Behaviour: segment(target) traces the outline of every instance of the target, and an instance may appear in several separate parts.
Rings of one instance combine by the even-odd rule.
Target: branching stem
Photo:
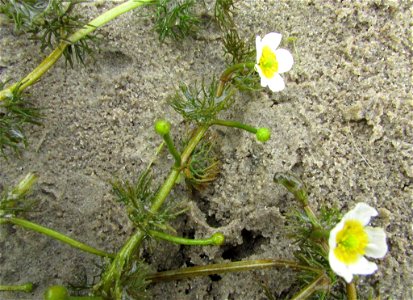
[[[121,299],[122,289],[120,285],[120,279],[125,265],[132,256],[136,249],[144,239],[145,235],[142,231],[138,230],[132,235],[117,254],[115,258],[112,262],[110,266],[105,272],[101,280],[94,288],[95,292],[99,290],[104,298],[108,298]]]
[[[108,269],[103,275],[102,279],[94,288],[95,291],[100,291],[104,297],[112,297],[115,299],[121,299],[122,289],[120,285],[120,279],[125,265],[135,252],[142,242],[146,234],[139,230],[137,230],[129,239],[118,253]],[[168,176],[154,198],[150,211],[154,214],[156,214],[163,204],[176,182],[180,172],[180,168],[173,166]],[[181,164],[185,165],[190,157],[191,154],[208,129],[210,125],[205,125],[198,128],[184,150],[181,155]]]
[[[217,97],[221,96],[224,90],[225,86],[225,85],[231,78],[233,74],[237,71],[248,71],[254,68],[256,63],[252,62],[247,62],[245,63],[239,63],[231,66],[224,71],[221,75],[219,84],[217,90]]]
[[[120,280],[124,267],[128,260],[139,247],[145,237],[145,233],[139,230],[126,242],[126,243],[118,253],[110,266],[103,275],[102,279],[94,288],[95,291],[100,291],[104,297],[113,297],[116,299],[121,299],[122,292],[122,288],[120,285]],[[153,200],[150,210],[151,214],[156,214],[162,206],[175,184],[182,169],[188,162],[192,153],[210,126],[210,124],[203,124],[195,132],[180,156],[180,165],[176,164],[173,166],[168,176],[158,191]],[[224,91],[225,85],[235,71],[242,69],[250,69],[254,67],[254,63],[245,63],[235,65],[224,71],[220,79],[220,83],[216,92],[216,97],[220,97]],[[174,156],[176,161],[179,154],[176,150],[177,156],[174,155],[174,151],[171,151],[170,147],[168,146],[169,149]],[[168,145],[168,140],[164,137],[164,141]]]
[[[154,0],[130,0],[113,8],[102,14],[77,31],[71,35],[64,41],[58,44],[55,50],[46,58],[30,73],[20,81],[5,89],[0,92],[0,101],[4,100],[9,95],[18,88],[18,92],[22,92],[24,89],[33,84],[46,72],[51,68],[62,55],[66,47],[71,44],[75,43],[100,27],[112,20],[123,14],[143,5],[154,3]]]

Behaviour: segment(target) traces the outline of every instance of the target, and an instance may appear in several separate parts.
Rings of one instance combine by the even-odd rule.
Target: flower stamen
[[[278,71],[278,64],[277,58],[275,54],[271,49],[269,46],[264,46],[262,50],[262,54],[260,59],[259,61],[259,65],[262,71],[266,78],[270,79],[274,77],[274,76]]]
[[[361,256],[365,254],[365,250],[368,243],[368,236],[364,229],[363,225],[357,220],[347,220],[344,225],[343,229],[338,232],[336,238],[337,247],[333,250],[338,260],[342,261],[343,263],[348,264],[355,263]]]

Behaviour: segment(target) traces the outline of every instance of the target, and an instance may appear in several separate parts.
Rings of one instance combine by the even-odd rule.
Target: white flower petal
[[[276,58],[278,62],[278,73],[283,73],[289,71],[292,67],[294,62],[293,57],[289,51],[285,49],[279,49],[275,51]]]
[[[377,269],[378,268],[376,264],[373,262],[368,261],[367,259],[362,256],[361,256],[357,262],[350,265],[348,265],[348,267],[349,271],[353,274],[368,275],[374,273]]]
[[[259,63],[262,53],[262,48],[263,48],[261,40],[261,37],[260,36],[256,36],[256,59],[257,61],[255,62]]]
[[[283,78],[278,74],[274,74],[274,76],[270,79],[268,81],[268,86],[272,92],[278,92],[284,89],[285,88],[285,84]]]
[[[330,232],[329,239],[328,241],[330,249],[334,250],[336,247],[336,239],[337,233],[343,229],[344,225],[344,221],[340,221]]]
[[[261,81],[261,86],[264,87],[268,86],[268,81],[264,75],[259,65],[255,65],[255,69],[258,73],[260,77]]]
[[[387,244],[386,241],[386,235],[383,229],[381,228],[375,228],[368,226],[364,228],[366,232],[367,233],[369,242],[365,250],[365,255],[366,255],[373,258],[383,258],[387,252],[388,250]]]
[[[262,45],[267,45],[274,51],[276,50],[280,43],[282,38],[282,35],[278,33],[272,32],[264,36],[262,40]]]
[[[269,83],[267,79],[263,76],[261,76],[261,78],[260,83],[262,87],[267,87]]]
[[[333,251],[330,250],[329,255],[329,263],[332,270],[338,275],[342,277],[349,283],[351,282],[353,278],[353,274],[346,265],[337,259]]]
[[[370,221],[370,217],[377,216],[378,214],[377,210],[365,203],[359,202],[361,203],[357,203],[356,207],[352,210],[345,214],[342,220],[349,220],[349,219],[353,220],[357,220],[361,222],[363,226],[367,225]]]

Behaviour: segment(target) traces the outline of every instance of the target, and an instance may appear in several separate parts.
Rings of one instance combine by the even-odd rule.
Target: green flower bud
[[[213,242],[213,244],[218,246],[223,244],[225,241],[225,237],[222,233],[218,232],[216,233],[214,233],[211,238],[212,238]]]
[[[54,285],[56,286],[50,286],[46,291],[44,294],[44,300],[68,300],[70,296],[68,291],[64,286],[58,285]]]
[[[306,188],[304,183],[298,178],[294,175],[293,174],[281,173],[276,173],[273,180],[277,183],[283,185],[288,191],[294,195],[296,199],[303,203],[305,205],[309,204],[308,203],[308,196]]]
[[[163,136],[164,135],[168,134],[170,131],[170,127],[171,127],[170,123],[164,120],[157,120],[155,123],[155,130],[158,134]]]
[[[33,185],[36,181],[37,180],[37,176],[33,173],[28,173],[25,178],[20,181],[17,186],[15,186],[9,195],[9,198],[15,199],[21,197],[25,196],[28,192],[29,193]]]
[[[263,142],[265,142],[269,140],[271,136],[271,133],[269,129],[267,128],[259,128],[256,133],[256,137],[258,141]]]

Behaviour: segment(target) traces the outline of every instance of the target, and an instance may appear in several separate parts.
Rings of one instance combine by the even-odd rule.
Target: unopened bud
[[[44,299],[47,300],[66,300],[70,299],[70,296],[68,291],[64,286],[58,285],[54,285],[56,286],[50,286],[46,291],[44,294]]]
[[[222,245],[225,241],[225,237],[222,233],[218,232],[216,233],[214,233],[211,238],[213,239],[213,240],[214,245],[218,245],[216,246]]]
[[[19,198],[25,196],[31,189],[33,185],[36,181],[37,180],[37,176],[33,173],[28,173],[25,178],[18,183],[9,194],[9,197],[13,199]]]
[[[157,120],[155,123],[155,130],[158,134],[163,136],[164,135],[168,134],[170,131],[170,127],[171,127],[170,123],[164,120]]]
[[[256,137],[258,141],[263,142],[265,142],[269,140],[271,136],[271,133],[269,129],[267,128],[259,128],[256,133]]]

